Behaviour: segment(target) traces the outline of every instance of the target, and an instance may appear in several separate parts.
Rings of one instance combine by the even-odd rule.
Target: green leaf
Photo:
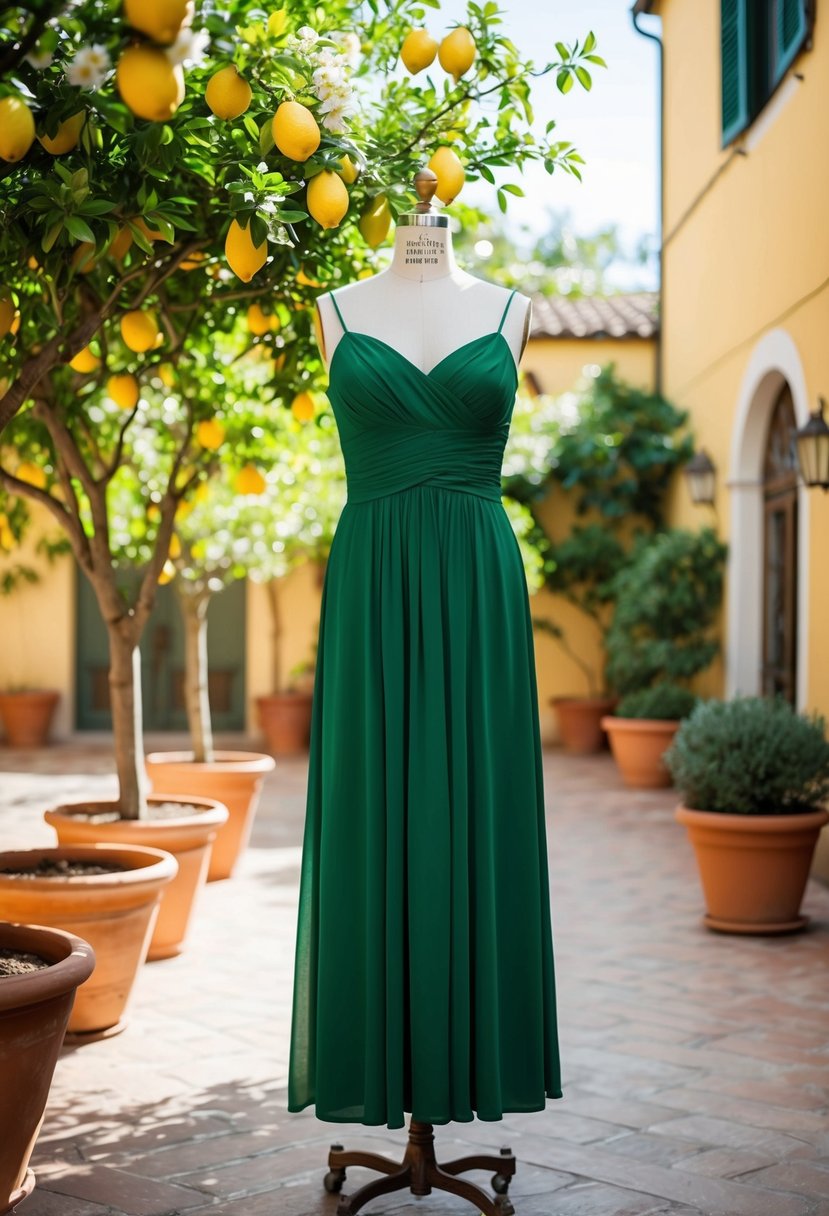
[[[515,184],[504,184],[502,189],[518,197],[525,197],[524,192],[522,188]]]
[[[596,42],[594,33],[590,30],[585,40],[583,51],[587,52],[591,51]]]
[[[502,213],[507,213],[507,200],[503,190],[499,188],[497,192],[497,199],[499,208]]]
[[[41,247],[44,252],[48,253],[52,248],[60,233],[63,229],[64,223],[63,218],[53,224],[43,237],[41,241]]]
[[[89,242],[94,244],[95,240],[94,234],[88,225],[81,219],[77,216],[69,215],[65,217],[64,224],[65,228],[73,238],[79,241]]]
[[[569,59],[569,50],[563,42],[557,41],[555,45],[561,59],[565,60]]]
[[[591,89],[592,81],[591,77],[587,69],[580,65],[576,65],[574,70],[577,77],[584,88],[588,91]]]
[[[574,78],[569,70],[565,68],[557,75],[556,83],[559,90],[562,94],[568,93],[572,87]]]

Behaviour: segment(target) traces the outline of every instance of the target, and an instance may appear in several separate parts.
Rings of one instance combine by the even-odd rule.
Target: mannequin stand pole
[[[325,1189],[332,1193],[340,1192],[346,1176],[346,1166],[361,1166],[379,1171],[386,1176],[364,1185],[351,1196],[341,1195],[337,1209],[337,1216],[353,1216],[370,1200],[408,1187],[413,1195],[424,1196],[436,1189],[463,1197],[475,1205],[482,1216],[513,1216],[514,1209],[507,1195],[507,1189],[516,1169],[516,1159],[509,1148],[501,1148],[499,1156],[476,1155],[463,1158],[439,1165],[435,1158],[433,1125],[411,1120],[408,1142],[402,1162],[398,1163],[378,1154],[358,1151],[345,1151],[340,1143],[332,1145],[328,1161],[329,1171],[324,1180]],[[492,1182],[496,1195],[492,1197],[470,1182],[459,1179],[456,1175],[473,1169],[494,1170]]]

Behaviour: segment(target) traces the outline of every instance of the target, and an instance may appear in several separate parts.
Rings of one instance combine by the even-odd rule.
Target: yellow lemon
[[[340,158],[340,164],[341,168],[337,171],[338,174],[346,184],[352,184],[357,178],[359,174],[359,168],[352,162],[346,153]]]
[[[124,0],[124,14],[129,24],[134,28],[148,35],[157,42],[165,44],[173,43],[183,26],[189,25],[193,17],[194,7],[193,0]]]
[[[445,205],[449,205],[459,194],[465,181],[465,174],[462,164],[453,149],[444,146],[437,149],[428,162],[428,166],[437,175],[438,181],[436,189],[436,195]]]
[[[308,183],[306,191],[306,203],[311,216],[325,229],[337,227],[347,212],[349,204],[349,196],[345,185],[336,172],[324,170],[313,176]]]
[[[174,563],[168,559],[164,564],[158,578],[158,585],[165,585],[172,581],[176,574],[176,569]]]
[[[140,388],[136,377],[130,374],[125,373],[111,376],[107,383],[107,391],[110,398],[123,410],[132,410],[138,402],[140,394]]]
[[[320,144],[321,134],[319,127],[311,111],[305,106],[295,101],[286,101],[279,105],[272,121],[272,132],[275,143],[280,152],[292,160],[305,161],[316,151]]]
[[[12,335],[16,335],[20,329],[21,319],[20,313],[16,311],[10,327],[10,332]],[[32,353],[39,353],[40,346],[36,347],[32,346]]]
[[[179,267],[181,270],[189,272],[199,268],[206,259],[208,255],[203,251],[195,251],[180,262]]]
[[[10,550],[14,548],[15,540],[14,535],[7,522],[3,522],[0,526],[0,547],[6,550]]]
[[[278,323],[278,319],[274,314],[266,315],[261,307],[258,303],[254,303],[248,308],[247,315],[247,321],[248,327],[252,334],[259,336],[263,336],[274,329]]]
[[[120,324],[121,334],[124,342],[129,349],[138,353],[146,352],[156,346],[160,337],[158,323],[154,312],[150,310],[134,310],[126,312],[122,317]]]
[[[84,374],[89,373],[97,369],[100,365],[101,361],[99,357],[87,346],[78,352],[70,362],[70,367],[77,372]]]
[[[359,230],[368,244],[373,248],[378,247],[388,237],[391,221],[391,213],[387,196],[381,193],[367,203],[358,224]]]
[[[284,351],[277,356],[273,360],[275,371],[280,371],[284,368],[286,360],[286,354]]]
[[[267,256],[267,240],[255,247],[250,234],[250,224],[243,227],[234,219],[230,225],[225,243],[225,254],[231,270],[244,282],[249,282],[265,263]]]
[[[234,490],[240,495],[260,495],[266,490],[266,480],[254,465],[248,464],[238,472],[234,481]]]
[[[219,420],[214,418],[200,421],[196,428],[196,438],[198,443],[206,449],[213,451],[218,450],[225,438],[225,428]]]
[[[171,63],[164,51],[148,44],[137,44],[128,47],[120,54],[116,70],[116,83],[122,100],[135,115],[150,121],[166,121],[174,114],[184,98],[184,77],[181,65]]]
[[[164,240],[168,243],[173,243],[159,230],[152,229],[147,222],[142,216],[132,217],[131,222],[141,231],[148,241],[153,242],[160,240]]]
[[[455,82],[469,70],[476,56],[476,44],[469,30],[465,27],[460,26],[455,29],[442,40],[438,50],[439,61],[444,70],[454,77]]]
[[[193,496],[195,501],[200,503],[206,501],[209,495],[209,483],[206,481],[201,481],[195,489]]]
[[[175,383],[175,373],[173,365],[169,363],[161,363],[158,368],[158,375],[163,384],[168,388],[172,388]]]
[[[228,120],[237,118],[249,108],[252,98],[252,91],[250,85],[239,73],[235,65],[229,65],[215,73],[210,79],[205,90],[205,99],[213,114],[220,118]]]
[[[128,226],[124,225],[119,229],[108,250],[108,255],[119,262],[126,254],[133,242],[133,236]]]
[[[90,273],[95,267],[97,260],[95,256],[95,247],[94,243],[88,242],[82,242],[75,250],[71,259],[71,264],[73,268],[78,269],[81,273],[86,274]]]
[[[169,557],[173,559],[177,558],[181,555],[182,549],[180,538],[175,532],[171,535],[168,553]]]
[[[42,489],[46,488],[47,480],[46,475],[44,470],[38,466],[30,462],[22,462],[16,469],[15,476],[20,480],[37,488]]]
[[[0,158],[8,162],[18,162],[27,153],[35,137],[34,119],[28,105],[20,95],[10,95],[0,100]]]
[[[303,286],[308,286],[317,288],[323,285],[320,281],[312,278],[307,275],[304,270],[304,267],[301,266],[295,277],[296,283]]]
[[[316,412],[316,408],[314,400],[310,392],[306,391],[302,391],[295,396],[291,404],[291,409],[292,413],[297,420],[303,422],[308,421],[314,418]]]
[[[52,138],[46,135],[38,136],[39,141],[46,150],[53,155],[60,155],[74,149],[77,145],[85,117],[85,112],[81,111],[66,119],[60,124],[56,133]]]
[[[413,29],[408,32],[401,46],[400,56],[407,69],[413,76],[433,63],[438,49],[438,42],[424,29]]]
[[[13,300],[9,294],[0,295],[0,338],[5,337],[11,330],[16,314],[16,308]]]

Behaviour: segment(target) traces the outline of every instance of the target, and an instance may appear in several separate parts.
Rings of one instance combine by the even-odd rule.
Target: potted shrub
[[[709,665],[720,648],[712,629],[721,604],[726,548],[709,527],[697,533],[675,528],[637,539],[630,556],[612,579],[613,614],[606,638],[609,677],[623,695],[617,707],[601,721],[610,739],[612,751],[626,785],[647,787],[669,785],[671,778],[661,759],[682,719],[693,709],[695,697],[682,685]]]
[[[92,845],[7,851],[0,853],[0,917],[20,923],[45,924],[80,936],[93,947],[97,959],[94,975],[79,989],[68,1025],[69,1033],[91,1039],[123,1030],[126,1010],[138,971],[145,960],[163,889],[176,876],[177,860],[169,853],[157,849]]]
[[[61,694],[58,690],[42,689],[33,689],[22,687],[7,687],[0,695],[0,715],[5,733],[5,741],[9,746],[22,749],[43,747],[47,742],[52,722]]]
[[[664,753],[670,745],[682,719],[688,716],[697,702],[697,697],[687,689],[671,683],[657,683],[651,687],[628,694],[620,699],[612,714],[602,718],[602,726],[607,731],[613,756],[625,784],[637,788],[650,788],[671,785],[671,776],[663,762]]]
[[[42,1123],[50,1086],[77,989],[91,976],[96,960],[91,946],[79,937],[51,927],[0,922],[0,1070],[5,1098],[0,1105],[0,1212],[9,1212],[33,1190],[35,1179],[28,1165]]]
[[[232,581],[241,578],[269,579],[268,588],[273,618],[274,687],[280,688],[282,638],[277,579],[304,560],[312,560],[320,574],[344,499],[344,469],[332,415],[327,410],[312,422],[284,409],[275,415],[270,402],[262,406],[261,430],[267,427],[268,445],[260,456],[265,472],[254,477],[251,469],[212,480],[176,524],[176,552],[171,565],[185,632],[185,701],[191,744],[189,752],[154,752],[147,757],[147,769],[153,788],[171,791],[193,791],[215,796],[227,805],[231,816],[214,843],[209,879],[230,878],[250,835],[263,781],[275,764],[272,754],[214,749],[208,689],[207,638],[209,606],[213,596]],[[290,750],[302,749],[302,731],[309,732],[311,693],[304,664],[289,672],[289,686],[291,707],[301,704],[300,738]],[[217,444],[217,456],[235,458],[244,444],[245,433],[232,428],[206,432],[204,437]],[[261,358],[254,369],[266,385],[272,373]],[[303,394],[314,408],[322,408],[320,395]],[[280,755],[281,738],[271,750]]]
[[[531,459],[529,475],[513,468],[506,492],[525,501],[537,501],[554,486],[571,499],[576,517],[590,516],[589,522],[569,526],[564,537],[547,536],[538,523],[547,590],[574,605],[595,627],[602,661],[593,664],[568,643],[562,625],[546,617],[533,617],[533,624],[555,637],[583,672],[586,689],[551,698],[565,750],[580,753],[598,752],[607,742],[600,720],[614,709],[619,693],[603,651],[613,612],[615,574],[622,568],[635,537],[663,526],[663,500],[674,471],[693,454],[691,437],[676,435],[689,416],[661,396],[621,381],[612,363],[583,381],[576,392],[561,395],[556,414],[546,425],[551,437],[545,457],[546,477],[540,482]]]
[[[799,912],[818,836],[829,815],[823,804],[829,795],[829,745],[823,716],[798,714],[781,698],[739,696],[729,701],[712,700],[699,704],[681,725],[664,759],[683,798],[675,816],[686,828],[696,855],[707,910],[703,922],[712,930],[734,933],[774,934],[802,929],[810,919]]]

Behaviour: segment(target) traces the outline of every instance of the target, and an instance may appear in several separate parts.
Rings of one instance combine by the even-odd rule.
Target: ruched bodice
[[[344,331],[332,355],[328,390],[346,463],[348,494],[331,545],[323,582],[308,761],[308,787],[298,915],[287,1109],[299,1112],[313,1102],[320,1120],[403,1127],[405,1114],[432,1125],[543,1109],[548,1098],[561,1098],[538,704],[531,617],[520,547],[501,498],[501,470],[519,374],[501,329],[512,294],[497,329],[463,344],[426,373],[382,339],[349,329],[332,294]]]
[[[501,331],[507,308],[497,329],[460,346],[426,373],[380,338],[343,327],[344,331],[331,359],[328,395],[336,418],[345,463],[349,502],[362,503],[421,484],[431,484],[500,502],[502,464],[518,383],[518,371],[509,345]]]

